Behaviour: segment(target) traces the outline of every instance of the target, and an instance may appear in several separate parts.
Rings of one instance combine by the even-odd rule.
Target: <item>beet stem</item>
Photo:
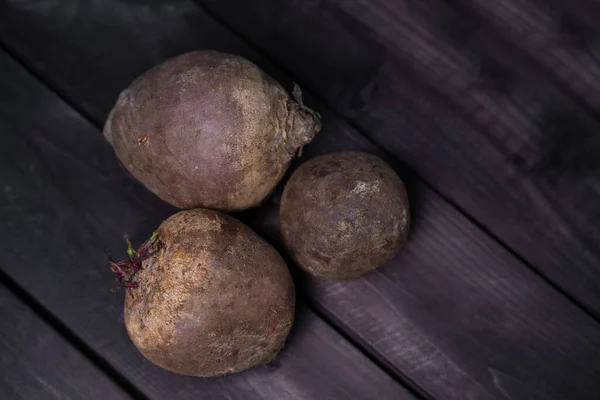
[[[129,239],[126,239],[128,259],[115,262],[109,252],[109,264],[112,272],[116,274],[116,287],[110,290],[114,292],[118,291],[122,286],[128,289],[135,289],[139,287],[139,283],[132,281],[137,272],[142,269],[142,262],[151,257],[161,249],[157,247],[154,251],[150,251],[157,240],[159,235],[158,231],[154,231],[150,239],[143,243],[137,251],[133,247]]]

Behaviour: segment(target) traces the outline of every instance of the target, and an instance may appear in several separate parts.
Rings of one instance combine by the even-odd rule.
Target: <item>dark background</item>
[[[600,3],[596,0],[171,0],[0,0],[0,357],[0,399],[68,398],[81,399],[404,399],[474,400],[600,399]],[[137,352],[124,330],[122,312],[123,293],[110,294],[113,281],[104,250],[124,251],[125,236],[140,244],[172,210],[128,176],[101,135],[103,123],[118,95],[137,75],[170,57],[194,49],[213,49],[245,55],[291,90],[293,80],[303,87],[307,104],[322,114],[325,128],[294,165],[316,155],[350,149],[380,154],[398,171],[409,189],[413,224],[408,244],[393,261],[360,279],[339,284],[310,279],[292,266],[299,294],[298,318],[286,347],[273,363],[231,376],[209,379],[177,376],[154,367]],[[263,207],[236,215],[280,249],[278,229],[279,190]]]

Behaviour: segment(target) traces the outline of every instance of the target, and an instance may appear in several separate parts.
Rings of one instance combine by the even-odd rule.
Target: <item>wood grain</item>
[[[529,399],[539,397],[594,399],[598,390],[598,367],[595,361],[600,355],[600,332],[598,324],[558,293],[420,181],[389,158],[408,184],[415,223],[405,251],[383,268],[356,281],[337,284],[301,279],[299,289],[308,293],[310,302],[397,375],[411,382],[432,397],[443,399]],[[189,2],[177,2],[178,13],[159,3],[118,2],[105,9],[93,4],[75,14],[68,24],[58,24],[69,4],[36,12],[14,4],[5,10],[0,37],[44,79],[100,125],[118,93],[128,81],[160,59],[195,47],[234,51],[252,59],[289,87],[289,79]],[[366,88],[364,94],[386,86],[368,87],[387,51],[383,45],[365,33],[369,30],[349,19],[337,22],[322,14],[326,25],[297,23],[298,14],[284,13],[275,6],[267,27],[274,29],[263,38],[271,53],[275,38],[284,40],[287,53],[278,53],[276,58],[326,98],[333,94],[367,113],[371,103],[353,95],[357,86]],[[447,156],[442,145],[432,145],[449,131],[437,130],[437,137],[430,136],[429,128],[417,131],[413,126],[438,126],[439,121],[406,100],[369,119],[383,136],[404,135],[393,143],[408,155],[414,150],[410,160],[424,159],[433,171],[442,167],[450,183],[461,182],[452,179],[456,158]],[[308,102],[324,114],[324,130],[306,150],[307,157],[338,150],[361,150],[386,155],[323,105],[309,98]],[[263,207],[243,214],[242,218],[276,244],[278,240],[278,195]],[[263,8],[245,9],[257,24],[265,24]],[[481,146],[485,156],[497,153],[484,141],[473,144]],[[402,120],[394,117],[394,109],[405,110]],[[86,78],[78,82],[71,71],[79,71]],[[334,35],[342,24],[346,33]],[[313,2],[301,2],[307,7],[320,5]],[[330,47],[331,40],[346,39]],[[128,22],[128,29],[114,27]],[[120,194],[118,181],[113,191]],[[462,148],[457,142],[452,149]],[[59,147],[70,148],[74,143]]]
[[[2,194],[0,198],[0,264],[4,270],[90,347],[144,394],[153,399],[269,399],[346,398],[370,399],[374,390],[384,399],[413,399],[403,388],[361,354],[329,326],[301,303],[297,307],[296,323],[285,348],[274,362],[242,373],[211,379],[177,376],[152,365],[138,353],[127,336],[123,320],[123,293],[113,294],[108,290],[115,285],[108,267],[106,249],[121,250],[117,256],[124,256],[124,237],[131,237],[134,243],[141,243],[172,210],[127,177],[101,133],[29,75],[4,53],[0,52],[0,125],[3,131],[3,144],[0,148],[0,178]]]
[[[3,398],[16,400],[45,399],[91,399],[108,398],[117,400],[130,398],[121,389],[76,349],[41,319],[27,306],[8,290],[6,286],[0,283],[0,315],[2,319],[0,327],[0,392]]]
[[[513,42],[530,54],[567,89],[600,116],[600,32],[598,28],[597,18],[600,14],[598,3],[591,0],[568,2],[541,0],[456,0],[472,9],[486,21],[510,37]],[[590,20],[595,18],[595,24]]]
[[[298,76],[305,85],[325,98],[332,107],[356,124],[374,142],[408,164],[430,184],[522,257],[538,271],[596,315],[600,317],[600,248],[594,244],[600,239],[600,213],[595,205],[600,199],[600,164],[596,155],[600,150],[600,127],[594,119],[540,75],[532,58],[517,51],[508,42],[439,1],[318,1],[306,2],[259,0],[248,1],[236,7],[227,7],[225,2],[206,0],[200,2]],[[252,24],[244,16],[251,12],[253,16]]]

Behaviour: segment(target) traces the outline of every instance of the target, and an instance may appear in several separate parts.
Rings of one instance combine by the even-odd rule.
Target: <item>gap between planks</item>
[[[9,291],[32,311],[36,316],[47,324],[94,365],[98,367],[108,378],[114,382],[126,393],[134,399],[145,400],[150,400],[140,390],[123,376],[106,360],[91,348],[78,336],[67,327],[60,319],[55,316],[20,285],[4,272],[4,268],[0,266],[0,283],[4,285]]]

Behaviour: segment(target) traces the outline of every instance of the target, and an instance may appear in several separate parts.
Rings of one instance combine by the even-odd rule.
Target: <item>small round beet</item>
[[[295,102],[279,84],[246,59],[238,56],[211,51],[194,51],[168,60],[140,76],[122,93],[112,110],[105,125],[104,134],[113,147],[118,157],[131,174],[159,197],[178,208],[204,207],[226,211],[240,211],[258,205],[272,192],[287,169],[291,159],[303,146],[311,141],[321,127],[319,115],[301,104],[299,89],[294,91]]]
[[[138,257],[140,267],[128,277],[130,283],[126,284],[125,321],[128,334],[140,352],[154,364],[176,373],[197,376],[213,376],[237,372],[271,361],[283,346],[294,319],[295,292],[290,273],[282,257],[266,242],[241,222],[220,212],[206,209],[195,209],[177,213],[161,224],[151,241],[136,253],[132,250],[134,263]]]
[[[328,280],[345,280],[355,278],[390,260],[405,243],[409,228],[409,206],[405,187],[395,172],[382,160],[374,155],[357,152],[345,152],[319,156],[301,165],[294,173],[285,187],[281,202],[280,216],[283,241],[291,256],[301,268],[316,277]]]

